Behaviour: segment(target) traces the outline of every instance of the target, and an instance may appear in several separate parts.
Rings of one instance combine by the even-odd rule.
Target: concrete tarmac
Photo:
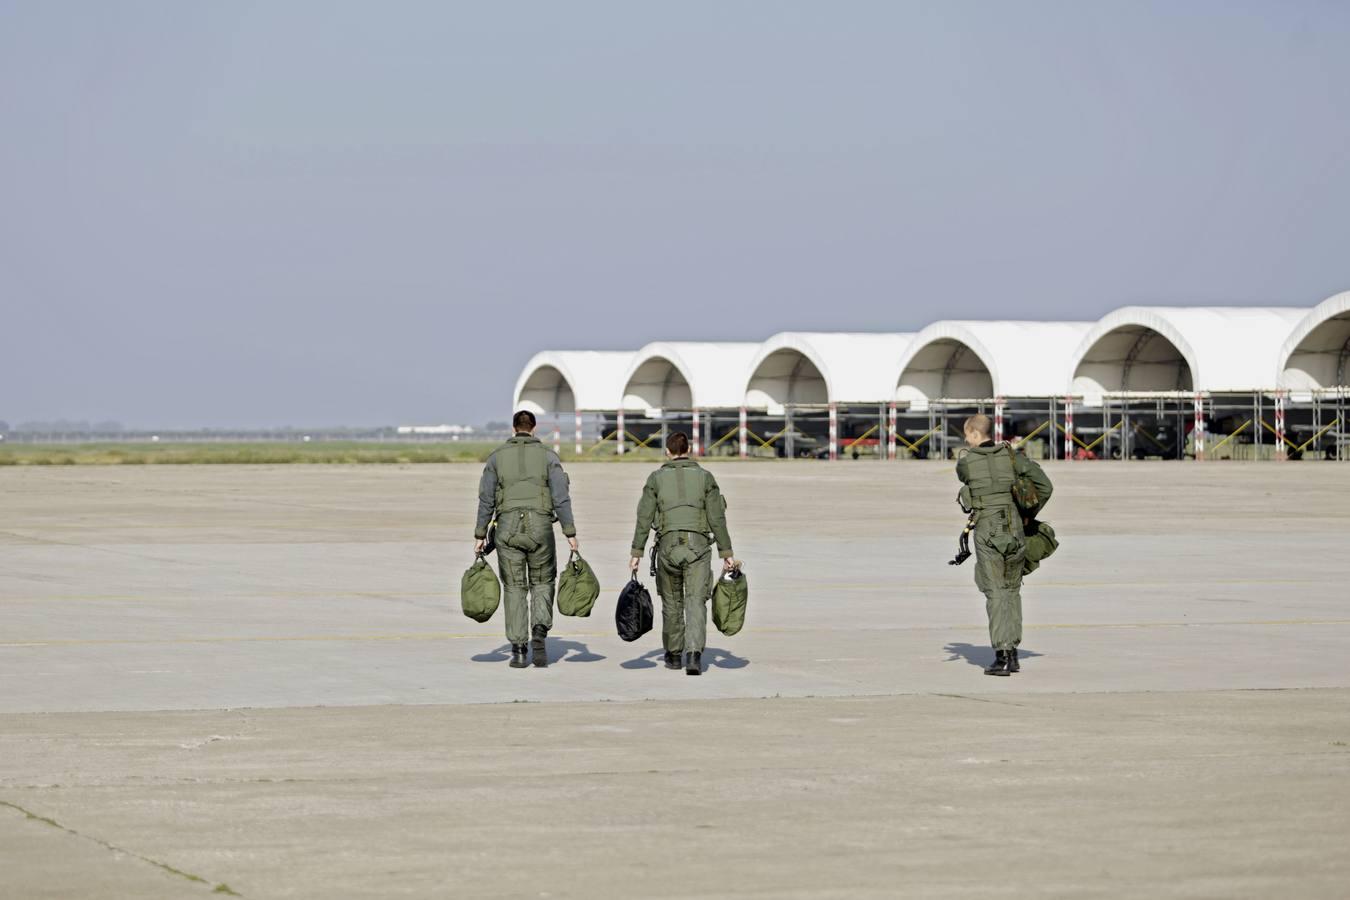
[[[0,846],[8,849],[0,896],[184,896],[230,890],[246,896],[759,897],[930,896],[967,888],[1060,896],[1345,896],[1350,754],[1350,618],[1344,589],[1350,467],[1333,464],[1050,464],[1057,491],[1046,516],[1062,535],[1062,550],[1026,581],[1023,673],[1005,680],[980,674],[990,652],[971,566],[948,567],[962,522],[949,464],[714,463],[752,590],[747,630],[729,639],[710,631],[707,675],[694,679],[659,667],[659,635],[625,645],[612,625],[645,464],[570,466],[583,551],[605,588],[590,619],[556,619],[548,669],[508,670],[500,616],[481,626],[458,614],[457,579],[468,563],[477,466],[0,468]]]

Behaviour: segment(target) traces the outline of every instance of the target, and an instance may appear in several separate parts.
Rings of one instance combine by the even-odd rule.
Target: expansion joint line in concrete
[[[962,694],[951,693],[935,692],[932,696],[977,702],[1011,706],[1021,708],[1027,708],[1025,704],[1020,704],[1005,700],[998,700],[981,697],[975,697]]]
[[[241,896],[224,883],[217,883],[213,885],[208,880],[165,863],[94,836],[85,834],[62,824],[51,818],[39,815],[17,804],[0,799],[0,807],[7,807],[23,815],[27,820],[37,822],[56,829],[78,838],[89,841],[115,853],[123,854],[142,861],[178,878],[211,888],[213,893],[231,896]]]

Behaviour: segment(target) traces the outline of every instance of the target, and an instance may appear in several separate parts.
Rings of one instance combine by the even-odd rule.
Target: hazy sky
[[[144,427],[471,421],[504,415],[519,368],[536,349],[634,348],[652,339],[760,339],[778,330],[914,330],[937,318],[1092,318],[1125,303],[1311,305],[1350,284],[1350,4],[1339,2],[689,2],[155,2],[0,2],[0,419],[109,418]]]

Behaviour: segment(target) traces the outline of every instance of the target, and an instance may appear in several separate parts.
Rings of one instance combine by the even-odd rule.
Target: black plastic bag
[[[653,629],[654,618],[653,607],[649,591],[633,576],[621,592],[616,605],[615,620],[618,633],[622,640],[629,642],[635,641]]]

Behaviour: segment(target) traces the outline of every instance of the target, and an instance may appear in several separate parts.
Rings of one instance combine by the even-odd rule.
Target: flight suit
[[[1020,475],[1029,479],[1037,488],[1039,505],[1026,513],[1033,516],[1047,503],[1054,488],[1039,465],[1006,445],[989,441],[962,454],[957,464],[957,476],[963,482],[962,499],[975,514],[974,542],[976,559],[975,583],[985,596],[991,643],[996,650],[1010,650],[1019,646],[1022,636],[1022,613],[1020,591],[1025,560],[1025,543],[1023,516],[1013,499],[1012,490],[1015,479]]]
[[[566,537],[576,536],[567,478],[557,455],[532,436],[517,434],[489,456],[480,481],[475,538],[484,539],[494,515],[497,521],[496,545],[503,590],[506,638],[513,644],[525,644],[530,638],[531,624],[551,630],[553,618],[553,598],[557,569],[553,522],[559,522]]]
[[[715,539],[722,560],[733,556],[725,515],[726,505],[714,476],[691,459],[679,458],[668,461],[648,477],[637,510],[637,523],[631,550],[634,557],[642,557],[650,529],[656,528],[657,575],[656,584],[662,603],[662,632],[664,649],[669,653],[702,653],[706,640],[707,604],[713,589],[712,543]]]

